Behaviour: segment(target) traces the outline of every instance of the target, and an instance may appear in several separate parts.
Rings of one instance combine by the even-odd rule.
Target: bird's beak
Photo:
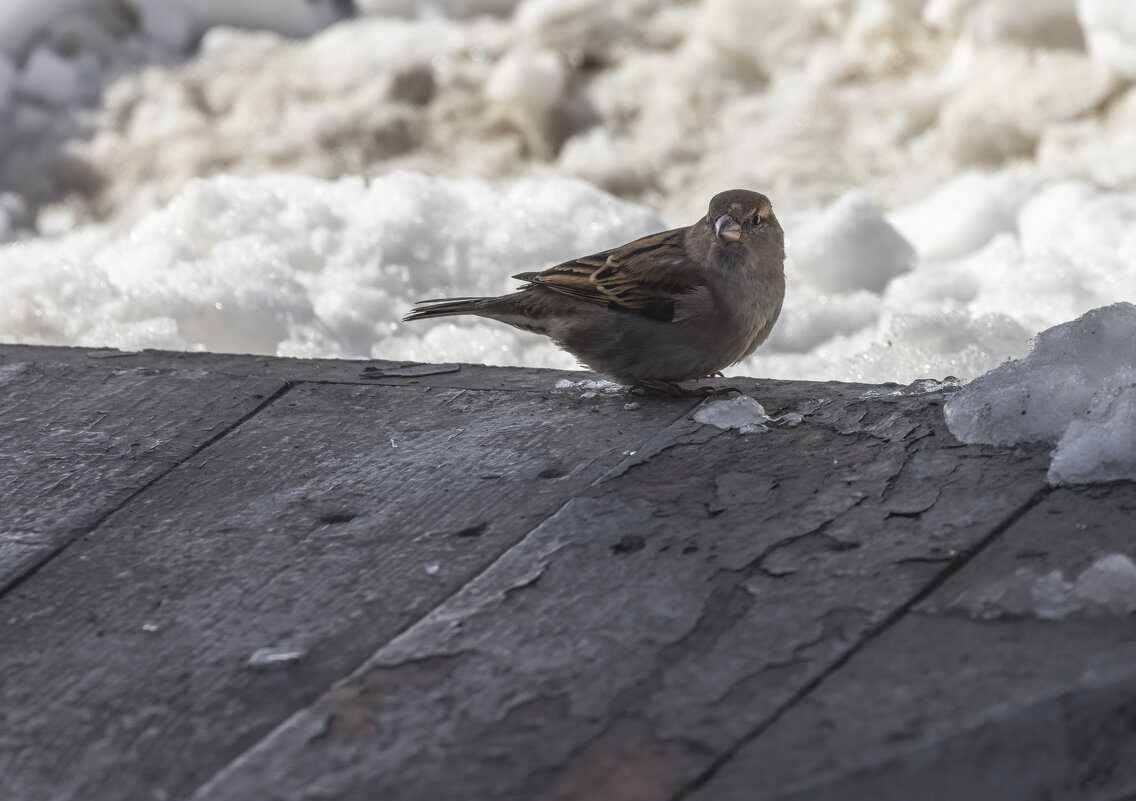
[[[741,226],[730,214],[724,214],[715,221],[715,230],[718,237],[723,240],[731,242],[739,241],[741,234]]]

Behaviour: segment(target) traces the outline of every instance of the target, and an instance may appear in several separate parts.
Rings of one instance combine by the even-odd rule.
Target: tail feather
[[[480,297],[464,297],[460,298],[448,298],[423,300],[416,303],[414,308],[403,318],[404,322],[447,316],[474,314],[479,314],[483,308],[483,302],[488,298]]]

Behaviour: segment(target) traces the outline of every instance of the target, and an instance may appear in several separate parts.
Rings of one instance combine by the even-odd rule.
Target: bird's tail
[[[417,302],[414,309],[409,312],[403,319],[404,322],[447,316],[472,314],[476,315],[482,312],[484,308],[484,302],[491,298],[477,297],[430,299]]]

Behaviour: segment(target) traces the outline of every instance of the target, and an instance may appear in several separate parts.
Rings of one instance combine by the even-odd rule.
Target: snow
[[[395,16],[411,18],[438,15],[456,18],[464,18],[480,15],[490,15],[503,16],[511,11],[517,6],[518,0],[356,0],[355,4],[360,13],[388,16]]]
[[[566,379],[559,379],[555,385],[555,392],[572,392],[581,391],[580,398],[591,398],[601,394],[610,395],[625,393],[628,387],[606,380],[596,380],[588,379],[577,381]],[[636,404],[633,408],[639,408]]]
[[[1088,47],[1094,58],[1119,76],[1130,79],[1136,79],[1136,6],[1124,0],[1078,0],[1077,9]]]
[[[53,240],[31,240],[0,249],[0,279],[11,295],[0,311],[0,329],[7,340],[113,346],[128,349],[148,347],[313,356],[384,357],[420,361],[464,361],[574,367],[574,361],[535,335],[522,336],[498,324],[453,322],[414,327],[396,322],[416,299],[446,295],[502,293],[514,285],[511,274],[618,243],[627,235],[642,235],[662,227],[654,212],[618,201],[583,182],[566,179],[520,182],[502,191],[483,182],[436,179],[401,171],[367,182],[361,179],[321,180],[299,176],[223,177],[191,182],[166,208],[146,216],[125,232],[91,225]]]
[[[425,297],[498,293],[515,286],[507,277],[699,218],[712,194],[732,186],[769,193],[788,234],[788,292],[781,320],[766,345],[730,372],[772,377],[875,382],[978,376],[1026,354],[1036,333],[1136,295],[1136,104],[1136,12],[1129,0],[895,0],[780,2],[773,0],[570,0],[280,0],[9,0],[0,5],[0,206],[1,266],[0,339],[33,343],[230,350],[245,352],[572,367],[572,359],[539,338],[476,318],[399,324],[412,301]],[[1094,473],[1084,453],[1108,450],[1111,419],[1125,416],[1129,396],[1103,382],[1097,412],[1054,433],[1056,482]],[[1114,368],[1124,362],[1121,350],[1104,358]]]
[[[1046,442],[1056,444],[1047,478],[1053,485],[1136,479],[1136,346],[1136,306],[1125,302],[1093,310],[1073,321],[1050,328],[1038,335],[1028,356],[1007,363],[969,383],[966,387],[951,395],[945,406],[946,421],[952,433],[962,441],[1006,445],[1022,442]]]
[[[912,269],[917,258],[913,247],[882,215],[866,193],[857,191],[845,195],[820,214],[801,225],[794,235],[797,244],[793,251],[796,270],[817,289],[826,293],[845,293],[863,290],[879,294],[893,278]]]
[[[1024,43],[1046,45],[1075,45],[1079,40],[1076,22],[1077,0],[1030,0],[1030,13],[1022,13],[1021,0],[928,0],[923,12],[923,18],[931,26],[960,34],[970,41],[989,42],[1004,40],[1016,40]]]
[[[981,619],[1028,616],[1051,620],[1059,620],[1074,616],[1095,617],[1136,613],[1136,564],[1126,554],[1112,553],[1100,557],[1074,578],[1068,579],[1058,570],[1042,573],[1028,567],[1019,568],[1010,574],[970,589],[960,595],[947,607]]]
[[[190,176],[286,170],[327,177],[411,167],[437,174],[506,179],[544,174],[575,175],[658,208],[669,222],[693,220],[709,196],[729,185],[761,187],[785,208],[806,209],[860,187],[883,209],[917,202],[956,174],[1038,161],[1049,177],[1104,179],[1136,168],[1114,157],[1136,136],[1128,110],[1136,95],[1113,76],[1116,56],[1079,43],[1097,30],[1130,45],[1131,8],[1123,1],[1049,0],[1028,4],[982,0],[922,3],[916,0],[782,4],[764,0],[715,0],[678,4],[652,0],[431,0],[359,0],[353,5],[366,16],[335,24],[352,3],[302,0],[130,0],[129,5],[109,0],[9,0],[0,11],[0,47],[21,75],[29,69],[28,51],[45,47],[83,77],[83,104],[103,86],[102,108],[55,107],[22,134],[10,157],[8,186],[47,204],[77,189],[78,218],[136,217],[171,199]],[[48,167],[65,142],[69,168],[46,187],[15,170],[19,161]],[[751,37],[749,20],[761,20],[762,37]]]
[[[54,105],[60,106],[76,102],[82,95],[81,77],[78,65],[58,55],[52,50],[43,46],[38,46],[33,50],[17,83],[17,88],[22,95]]]
[[[729,400],[713,400],[704,403],[696,410],[693,417],[696,422],[711,425],[724,430],[737,429],[741,435],[768,431],[765,424],[772,420],[760,403],[751,397],[743,395]]]
[[[221,177],[189,182],[169,204],[125,228],[84,225],[58,238],[32,240],[0,249],[0,274],[11,300],[0,312],[0,337],[10,341],[138,348],[186,348],[244,352],[573,367],[573,361],[544,340],[489,321],[464,319],[398,324],[415,299],[501,293],[517,285],[508,276],[615,245],[666,226],[651,210],[612,197],[582,182],[546,178],[499,186],[482,181],[436,178],[404,171],[373,179],[324,180],[299,176]],[[1124,296],[1136,296],[1136,194],[1098,191],[1079,184],[1045,184],[1021,206],[1020,223],[963,258],[910,262],[911,252],[893,228],[860,199],[842,199],[812,219],[801,214],[790,228],[789,292],[781,320],[767,345],[731,372],[774,377],[906,382],[932,376],[973,377],[1027,352],[1031,334]],[[1004,185],[1006,176],[995,174],[985,180]]]

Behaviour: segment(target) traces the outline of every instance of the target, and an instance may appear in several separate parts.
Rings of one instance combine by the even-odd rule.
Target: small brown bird
[[[686,390],[674,382],[712,376],[749,355],[768,337],[781,310],[785,290],[783,231],[766,196],[748,190],[728,190],[712,198],[707,215],[692,226],[652,234],[611,250],[565,262],[543,271],[512,276],[528,283],[518,291],[498,297],[422,300],[404,319],[410,321],[452,315],[473,315],[494,319],[524,330],[546,335],[588,367],[624,383],[674,395],[710,395],[724,391],[708,387]]]

